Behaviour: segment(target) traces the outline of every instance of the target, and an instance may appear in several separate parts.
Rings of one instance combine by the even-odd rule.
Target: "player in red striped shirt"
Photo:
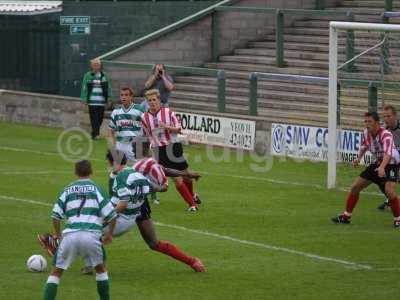
[[[165,168],[158,163],[152,156],[150,148],[150,143],[147,138],[141,137],[136,140],[133,144],[134,150],[137,155],[138,161],[132,166],[136,171],[142,174],[155,184],[161,186],[168,185],[167,177],[182,177],[188,179],[192,179],[197,180],[201,177],[197,172],[189,171],[185,172],[169,168]]]
[[[145,135],[148,136],[151,142],[157,162],[165,168],[174,169],[188,173],[188,164],[183,156],[183,148],[181,143],[177,139],[177,134],[181,132],[181,127],[179,122],[174,113],[168,107],[161,107],[160,98],[160,94],[158,90],[154,89],[146,92],[146,96],[149,107],[148,112],[144,113],[142,120],[142,125]],[[175,187],[188,205],[190,212],[196,212],[200,203],[200,198],[193,192],[193,180],[186,177],[179,176],[174,178]]]
[[[353,160],[353,165],[357,167],[365,153],[369,150],[374,158],[374,162],[367,167],[354,182],[348,195],[346,204],[346,208],[343,213],[332,218],[332,222],[339,223],[350,224],[352,212],[358,201],[360,192],[372,183],[384,186],[386,195],[389,199],[390,205],[394,218],[394,228],[400,228],[400,210],[399,201],[395,190],[398,177],[398,164],[400,160],[399,153],[394,144],[393,136],[391,132],[380,126],[379,121],[379,115],[375,112],[365,114],[365,122],[366,128],[363,134],[363,141],[357,159]]]

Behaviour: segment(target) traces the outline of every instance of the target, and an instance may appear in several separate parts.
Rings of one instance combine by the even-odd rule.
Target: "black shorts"
[[[379,177],[376,170],[379,166],[376,164],[372,164],[365,168],[365,169],[360,175],[360,177],[364,179],[369,180],[378,185],[383,185],[387,182],[397,182],[398,180],[398,176],[399,166],[395,164],[391,164],[387,165],[385,169],[385,174],[387,174],[383,177]]]
[[[183,148],[181,143],[174,143],[165,146],[157,147],[154,150],[155,158],[159,164],[166,168],[176,169],[182,171],[188,168],[188,164],[183,155]]]
[[[151,219],[151,209],[149,204],[147,198],[146,199],[140,208],[140,210],[141,214],[136,218],[136,222],[138,222],[146,220]]]

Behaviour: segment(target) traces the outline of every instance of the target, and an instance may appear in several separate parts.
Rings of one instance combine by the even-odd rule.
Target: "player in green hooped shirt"
[[[75,173],[78,179],[64,188],[53,208],[52,217],[55,236],[60,242],[54,257],[52,272],[48,278],[45,287],[43,300],[53,300],[56,298],[58,286],[63,272],[68,269],[73,262],[76,256],[80,256],[89,261],[94,268],[96,272],[97,291],[101,300],[110,300],[108,274],[104,264],[105,260],[105,252],[102,245],[111,243],[116,222],[117,214],[108,198],[104,193],[90,178],[93,170],[89,161],[84,160],[75,163]],[[61,220],[66,218],[66,223],[64,229],[61,234]],[[103,234],[103,225],[108,223],[108,231]]]

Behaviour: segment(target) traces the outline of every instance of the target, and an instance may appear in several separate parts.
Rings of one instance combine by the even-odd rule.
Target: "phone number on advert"
[[[248,149],[251,149],[252,143],[252,136],[250,135],[234,133],[232,133],[229,140],[229,143],[234,146],[237,146]]]

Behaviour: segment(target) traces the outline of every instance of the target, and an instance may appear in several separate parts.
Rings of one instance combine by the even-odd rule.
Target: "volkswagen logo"
[[[284,149],[285,140],[284,127],[280,125],[276,125],[273,130],[273,134],[272,143],[273,148],[276,153],[281,153]]]

